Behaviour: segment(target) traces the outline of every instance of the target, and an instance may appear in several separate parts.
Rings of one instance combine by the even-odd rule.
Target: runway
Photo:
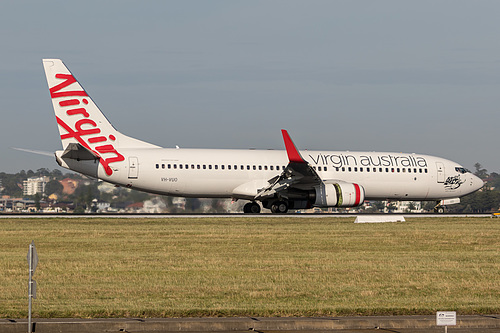
[[[34,327],[33,332],[53,333],[58,332],[85,332],[90,333],[119,332],[140,333],[153,332],[265,332],[340,332],[344,333],[365,332],[437,333],[445,330],[444,326],[436,326],[436,315],[427,316],[391,316],[369,317],[331,317],[297,318],[293,317],[277,318],[255,318],[251,317],[229,318],[158,318],[82,319],[34,319]],[[449,327],[450,332],[492,333],[500,331],[500,315],[471,315],[467,316],[457,316],[457,325]],[[24,333],[27,329],[27,320],[0,319],[0,332],[7,333]]]
[[[111,213],[89,214],[75,214],[61,213],[57,214],[45,213],[0,213],[0,218],[333,218],[331,217],[345,218],[361,216],[402,216],[406,219],[417,218],[433,218],[440,217],[444,218],[451,217],[479,217],[477,218],[491,217],[494,215],[481,213],[475,214],[436,214],[432,213],[394,214],[366,214],[344,213],[302,213],[273,214],[269,213],[251,214],[238,213],[214,214],[197,214],[185,213],[165,214],[161,213],[157,214],[125,214]]]

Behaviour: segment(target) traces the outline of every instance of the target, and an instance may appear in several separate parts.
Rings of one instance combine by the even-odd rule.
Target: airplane
[[[214,198],[231,198],[235,200],[248,200],[243,209],[244,213],[261,213],[261,207],[269,209],[274,213],[285,213],[291,209],[295,210],[316,207],[358,207],[368,200],[437,201],[436,211],[443,212],[446,205],[460,202],[460,197],[479,190],[483,185],[483,181],[457,163],[443,158],[411,153],[329,151],[298,151],[287,130],[281,130],[286,150],[196,149],[165,148],[124,135],[115,129],[76,79],[60,59],[42,59],[62,144],[62,149],[55,152],[56,161],[61,167],[120,186],[156,194],[181,197]]]

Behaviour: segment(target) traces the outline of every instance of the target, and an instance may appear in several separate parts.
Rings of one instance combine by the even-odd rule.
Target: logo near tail
[[[84,90],[67,90],[65,89],[78,81],[70,74],[55,74],[56,79],[65,80],[49,89],[52,99],[63,98],[58,103],[61,108],[67,108],[65,112],[69,120],[74,120],[69,124],[56,115],[57,123],[68,132],[61,135],[61,140],[69,139],[73,138],[84,147],[92,151],[98,156],[103,167],[108,176],[112,175],[113,171],[110,166],[111,163],[120,162],[125,160],[124,156],[119,153],[112,144],[117,138],[111,134],[107,135],[103,133],[96,122],[91,119],[91,115],[87,111],[86,107],[89,103],[88,96]],[[104,158],[102,154],[111,154],[110,157]]]

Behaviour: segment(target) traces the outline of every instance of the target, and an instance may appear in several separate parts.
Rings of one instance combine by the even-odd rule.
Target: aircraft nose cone
[[[478,177],[474,175],[472,175],[471,182],[471,186],[472,192],[476,191],[480,189],[484,186],[484,184],[483,180]]]

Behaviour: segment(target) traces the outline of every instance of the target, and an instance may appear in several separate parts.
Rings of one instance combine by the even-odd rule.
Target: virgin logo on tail
[[[106,136],[101,134],[101,130],[95,121],[91,119],[90,115],[87,111],[86,107],[90,101],[84,97],[88,97],[87,93],[83,90],[70,90],[60,91],[78,81],[70,74],[56,74],[54,78],[65,80],[49,89],[52,99],[59,98],[65,98],[58,102],[60,107],[67,108],[65,112],[68,117],[68,119],[73,121],[69,124],[56,115],[57,123],[68,132],[61,135],[61,140],[73,138],[77,140],[81,145],[95,153],[100,158],[100,162],[103,166],[107,175],[110,176],[113,172],[110,166],[111,163],[120,162],[125,160],[124,156],[117,151],[111,142],[115,141],[116,137],[111,134]],[[113,154],[113,156],[106,158],[102,157],[102,154]],[[92,144],[95,148],[90,148]]]

